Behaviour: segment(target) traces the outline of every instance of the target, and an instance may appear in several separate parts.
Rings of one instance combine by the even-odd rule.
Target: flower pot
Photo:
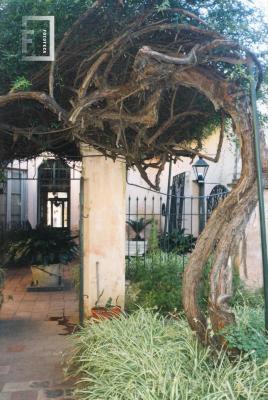
[[[91,312],[92,318],[99,320],[104,319],[110,319],[115,317],[119,317],[120,313],[121,315],[122,310],[120,306],[112,306],[108,308],[102,307],[96,307],[91,309]]]
[[[35,287],[40,287],[48,288],[59,287],[61,284],[61,268],[60,264],[50,264],[52,265],[44,266],[43,265],[37,266],[31,266],[32,276],[32,286]]]
[[[125,255],[128,256],[140,256],[144,255],[147,251],[148,246],[148,242],[146,241],[141,241],[129,240],[131,241],[126,241],[125,251]]]

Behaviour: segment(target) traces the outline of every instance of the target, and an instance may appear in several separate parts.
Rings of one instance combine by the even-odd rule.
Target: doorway
[[[38,170],[38,223],[57,228],[70,228],[70,168],[63,161],[56,159],[49,159],[43,161]]]

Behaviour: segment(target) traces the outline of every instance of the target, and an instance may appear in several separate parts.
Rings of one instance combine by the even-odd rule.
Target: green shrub
[[[98,324],[89,322],[81,331],[74,336],[75,350],[69,370],[69,374],[77,375],[79,381],[75,393],[78,400],[98,400],[102,399],[117,400],[234,400],[266,400],[268,396],[268,387],[267,362],[258,366],[254,360],[240,358],[233,364],[224,353],[215,354],[208,348],[200,347],[193,333],[188,326],[185,320],[170,321],[142,309],[128,317],[123,316],[119,319],[108,320]]]
[[[182,302],[182,281],[184,268],[187,263],[187,258],[173,253],[166,253],[160,251],[147,255],[145,259],[142,257],[133,257],[128,261],[126,271],[126,279],[131,282],[126,291],[126,307],[127,311],[134,311],[137,307],[150,308],[154,308],[164,313],[172,312],[171,313],[183,311]],[[207,307],[209,292],[209,275],[211,267],[211,260],[209,260],[204,269],[202,278],[200,282],[199,293],[199,303],[205,313]]]
[[[76,257],[78,253],[78,247],[68,230],[64,229],[57,229],[50,227],[39,226],[35,229],[31,229],[11,232],[1,248],[1,252],[4,250],[5,255],[2,261],[4,265],[44,265],[60,263],[67,263]]]
[[[158,236],[157,223],[155,219],[153,218],[151,223],[151,227],[150,232],[148,243],[148,253],[154,253],[159,251],[159,241]]]
[[[179,254],[185,254],[190,252],[194,249],[196,241],[196,240],[193,236],[193,235],[183,233],[186,231],[183,229],[175,229],[171,232],[161,234],[160,241],[160,249],[166,252],[173,252]]]
[[[257,307],[264,307],[264,298],[263,289],[259,289],[255,290],[246,288],[244,284],[236,273],[234,273],[233,286],[233,295],[230,304],[233,306],[246,306],[254,308]]]
[[[227,340],[229,348],[235,348],[247,354],[252,358],[259,360],[267,359],[268,355],[268,339],[265,333],[264,320],[264,308],[260,307],[254,308],[245,305],[236,307],[233,309],[236,319],[236,324],[229,326],[222,330],[222,332]]]
[[[130,260],[127,269],[126,278],[131,281],[127,291],[127,302],[126,306],[128,311],[132,311],[138,307],[150,308],[154,308],[164,313],[178,311],[182,311],[182,276],[184,267],[183,258],[175,254],[167,254],[159,252],[148,255],[145,260],[141,257],[137,257]]]

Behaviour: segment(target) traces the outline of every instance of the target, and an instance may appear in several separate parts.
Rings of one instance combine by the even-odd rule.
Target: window
[[[0,193],[0,224],[3,230],[19,227],[25,222],[26,218],[26,197],[25,172],[18,169],[7,169],[6,173],[7,177],[7,183],[4,191]]]
[[[217,208],[218,205],[220,201],[224,199],[228,194],[229,193],[227,188],[224,186],[220,184],[218,185],[216,185],[212,190],[210,194],[207,198],[207,220],[210,217],[214,209]]]
[[[70,206],[69,202],[70,192],[70,169],[63,161],[54,159],[49,159],[43,161],[38,170],[39,194],[39,204],[38,219],[40,223],[57,228],[69,228],[70,212]]]
[[[183,210],[184,204],[185,176],[185,172],[184,172],[173,177],[172,192],[171,202],[170,209],[169,230],[171,233],[174,229],[178,229],[181,230],[183,226]]]
[[[68,226],[68,193],[66,192],[48,192],[47,209],[47,225],[49,226],[58,227],[62,227],[67,228]]]

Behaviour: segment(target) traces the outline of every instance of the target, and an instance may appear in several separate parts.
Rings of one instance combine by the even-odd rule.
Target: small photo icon
[[[55,20],[54,16],[22,16],[22,61],[54,61],[55,57]]]

